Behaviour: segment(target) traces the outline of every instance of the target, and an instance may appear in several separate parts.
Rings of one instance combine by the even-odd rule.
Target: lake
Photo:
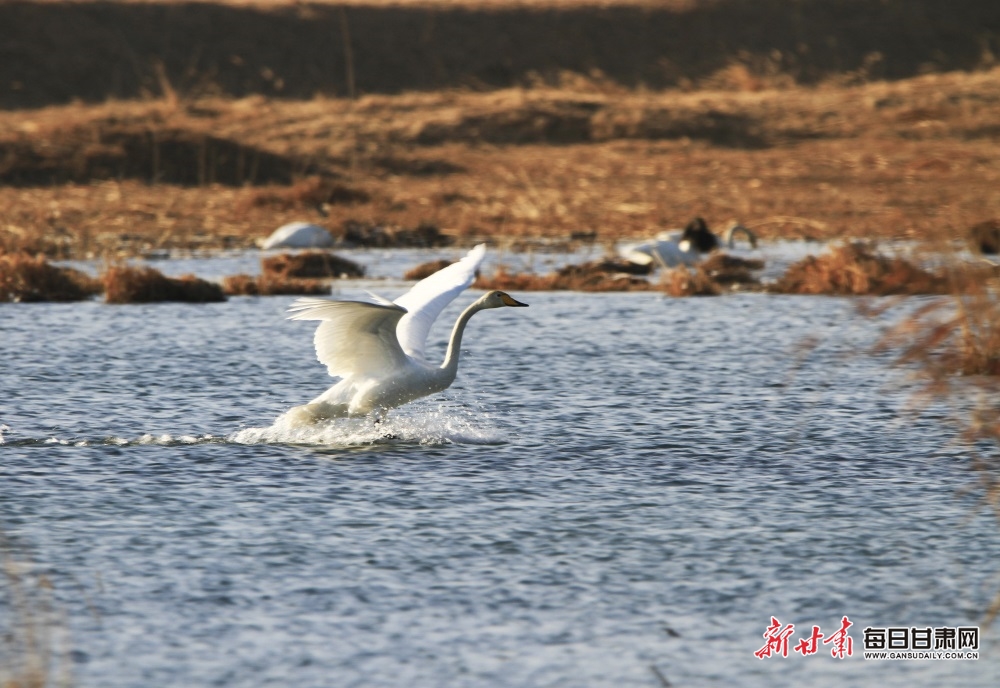
[[[657,294],[517,293],[531,308],[481,312],[467,329],[458,379],[449,391],[393,411],[382,425],[356,418],[296,432],[271,425],[286,408],[311,400],[332,382],[312,352],[313,324],[284,320],[291,298],[240,298],[209,305],[0,304],[0,425],[0,524],[13,550],[52,582],[53,603],[63,616],[73,684],[83,686],[620,686],[920,685],[996,686],[1000,671],[997,636],[983,628],[979,661],[864,661],[861,632],[868,626],[975,626],[1000,585],[1000,529],[990,514],[976,510],[975,476],[943,408],[911,415],[904,373],[864,351],[878,338],[880,323],[860,317],[850,299],[749,294],[707,299],[669,299]],[[830,635],[846,614],[852,622],[853,656],[834,660],[826,645],[814,656],[755,658],[771,616],[795,625],[795,643],[815,624]],[[468,291],[441,317],[429,348],[441,357],[452,320],[475,296]],[[339,296],[358,299],[368,287],[396,297],[406,286],[390,282],[341,286]],[[206,261],[198,274],[233,272]]]

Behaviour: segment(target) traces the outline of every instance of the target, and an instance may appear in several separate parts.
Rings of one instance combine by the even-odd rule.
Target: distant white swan
[[[671,268],[681,265],[693,265],[699,262],[704,255],[719,247],[721,240],[709,230],[704,220],[699,217],[691,221],[684,229],[658,233],[655,240],[624,247],[620,253],[627,261],[640,265],[648,265],[653,264],[660,267]],[[752,247],[756,248],[757,240],[754,234],[747,228],[737,223],[731,226],[726,232],[724,241],[729,248],[733,248],[736,234],[741,233],[745,234]]]
[[[335,242],[332,235],[325,228],[305,222],[294,222],[282,226],[276,230],[267,238],[259,242],[260,248],[265,250],[280,248],[324,248],[333,246]]]
[[[392,408],[448,388],[456,378],[463,333],[472,315],[481,310],[500,307],[527,307],[502,291],[490,291],[463,311],[454,325],[443,364],[436,366],[426,361],[425,346],[430,328],[443,309],[474,281],[476,272],[485,255],[485,244],[473,248],[461,261],[446,267],[419,282],[408,292],[393,302],[375,296],[377,303],[300,298],[289,307],[291,320],[321,320],[314,337],[317,359],[326,365],[330,375],[342,379],[310,403],[292,408],[284,416],[297,425],[335,417],[374,415],[378,421]]]

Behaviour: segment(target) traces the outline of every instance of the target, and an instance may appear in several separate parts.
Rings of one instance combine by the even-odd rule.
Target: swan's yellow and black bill
[[[528,304],[520,302],[514,299],[505,293],[501,293],[501,299],[506,306],[517,307],[528,307]]]

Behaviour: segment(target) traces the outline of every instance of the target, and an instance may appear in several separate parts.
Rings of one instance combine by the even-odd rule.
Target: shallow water
[[[443,259],[456,260],[466,254],[466,248],[400,249],[358,249],[337,249],[336,253],[363,266],[366,270],[364,280],[353,282],[382,281],[380,288],[405,290],[401,279],[406,271],[422,263]],[[282,250],[234,250],[199,254],[177,253],[172,259],[141,261],[170,276],[194,274],[205,279],[220,281],[228,275],[243,274],[258,275],[261,269],[261,258],[286,252]],[[602,258],[606,252],[606,246],[597,243],[582,246],[572,251],[549,249],[526,253],[492,250],[486,256],[482,269],[490,275],[501,264],[510,272],[547,273],[569,264]],[[758,276],[765,280],[776,280],[790,264],[812,254],[821,254],[827,245],[816,241],[763,241],[756,250],[742,243],[725,252],[740,257],[764,260],[765,266]],[[85,271],[95,276],[104,270],[104,262],[95,260],[83,261],[64,261],[63,264]]]
[[[311,352],[311,324],[283,320],[289,298],[242,298],[211,305],[0,304],[0,425],[0,527],[53,583],[56,604],[66,615],[75,683],[84,686],[658,686],[657,670],[675,686],[856,685],[994,686],[1000,671],[996,634],[985,634],[978,662],[866,662],[859,657],[865,626],[974,624],[997,590],[1000,541],[997,524],[958,492],[974,480],[941,412],[907,415],[908,392],[883,360],[856,353],[878,335],[843,299],[755,295],[669,300],[653,294],[566,294],[521,294],[532,308],[482,312],[469,325],[458,381],[447,393],[396,410],[380,428],[361,420],[339,421],[311,432],[288,432],[270,425],[281,412],[316,395],[331,382]],[[840,662],[827,655],[756,660],[771,615],[802,630],[815,623],[830,633],[845,614],[853,621],[854,657]],[[473,296],[468,293],[442,318],[449,322]],[[432,331],[441,353],[447,326]]]

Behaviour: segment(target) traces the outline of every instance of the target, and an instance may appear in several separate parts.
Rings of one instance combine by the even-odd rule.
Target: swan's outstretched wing
[[[460,261],[442,269],[417,283],[410,291],[395,300],[395,304],[405,309],[406,313],[400,320],[396,330],[400,346],[408,355],[425,360],[425,345],[429,331],[434,322],[447,305],[475,281],[475,274],[485,255],[486,247],[484,243],[475,247]]]
[[[382,377],[407,365],[408,360],[397,339],[396,332],[398,323],[406,312],[401,306],[312,298],[299,298],[289,308],[291,320],[322,320],[315,333],[314,342],[318,360],[326,365],[331,376],[342,377],[359,374],[375,377]]]

